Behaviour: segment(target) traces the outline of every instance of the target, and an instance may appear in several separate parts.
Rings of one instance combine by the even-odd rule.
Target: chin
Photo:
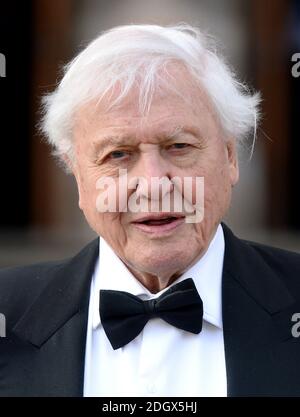
[[[167,273],[173,274],[179,271],[183,271],[192,261],[191,253],[186,254],[181,251],[177,250],[173,251],[163,250],[160,249],[159,251],[152,250],[147,256],[142,259],[136,259],[135,264],[141,266],[140,270],[143,270],[148,273],[154,275],[169,274]]]

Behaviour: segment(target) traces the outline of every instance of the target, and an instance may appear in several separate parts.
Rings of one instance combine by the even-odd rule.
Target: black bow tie
[[[178,328],[196,334],[200,333],[202,328],[203,304],[192,279],[190,278],[174,285],[157,298],[144,301],[129,293],[121,291],[105,290],[100,290],[100,318],[105,332],[113,348],[117,349],[125,345],[131,341],[142,331],[148,320],[154,317],[158,317]]]

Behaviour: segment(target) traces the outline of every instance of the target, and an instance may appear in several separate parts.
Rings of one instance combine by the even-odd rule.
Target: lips
[[[166,217],[168,218],[156,219],[151,219],[143,221],[144,222],[138,222],[148,225],[155,225],[168,224],[177,219],[176,217]]]
[[[145,216],[138,219],[135,219],[132,223],[135,227],[144,232],[148,233],[161,235],[169,232],[175,229],[184,222],[185,217],[181,212],[180,214],[174,213],[161,213],[159,214],[154,214]]]
[[[156,224],[162,224],[169,223],[179,218],[183,218],[185,217],[181,212],[180,214],[176,213],[158,213],[156,214],[150,214],[134,220],[133,223]]]

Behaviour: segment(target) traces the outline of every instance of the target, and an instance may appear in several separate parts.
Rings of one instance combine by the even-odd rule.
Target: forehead
[[[197,130],[203,135],[216,134],[220,129],[218,118],[205,91],[195,84],[193,80],[182,72],[180,78],[177,70],[172,87],[154,91],[149,109],[145,112],[141,112],[139,104],[140,92],[136,85],[119,104],[110,107],[118,92],[116,87],[114,94],[106,94],[100,102],[95,100],[87,104],[78,110],[75,117],[74,132],[81,136],[88,135],[94,138],[110,136],[138,138],[143,141],[148,139],[157,140],[164,136],[171,136],[184,131]]]

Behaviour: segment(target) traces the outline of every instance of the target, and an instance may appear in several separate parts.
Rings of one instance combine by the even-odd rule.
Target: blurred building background
[[[6,78],[0,78],[1,161],[0,166],[1,191],[0,218],[0,266],[17,265],[70,256],[95,236],[86,223],[77,205],[77,193],[74,180],[63,172],[49,155],[49,149],[38,135],[36,128],[40,99],[44,93],[52,90],[60,76],[59,68],[100,32],[116,25],[134,23],[147,23],[168,24],[183,22],[197,25],[220,40],[226,55],[243,80],[263,94],[263,119],[259,130],[253,157],[249,160],[251,141],[240,152],[241,180],[235,189],[231,210],[226,220],[238,236],[285,248],[300,251],[300,215],[299,158],[300,148],[298,119],[300,107],[300,79],[292,76],[292,55],[300,51],[300,0],[66,0],[28,0],[24,2],[2,2],[0,12],[0,52],[6,55],[7,69]]]

